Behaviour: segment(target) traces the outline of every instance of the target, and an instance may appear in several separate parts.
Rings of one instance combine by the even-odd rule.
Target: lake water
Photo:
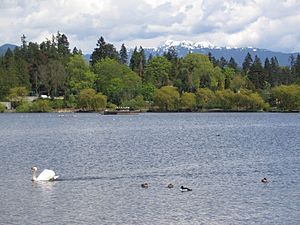
[[[0,114],[0,176],[0,224],[300,224],[300,114],[260,113],[173,113],[106,116],[94,113],[80,114]],[[43,168],[53,169],[60,177],[56,182],[31,182],[31,166],[37,166],[40,173]],[[193,188],[191,192],[180,193],[181,184]],[[149,182],[149,189],[141,188],[143,182]],[[262,177],[266,177],[271,181],[266,184],[261,182]],[[165,187],[170,183],[174,184],[173,190]]]

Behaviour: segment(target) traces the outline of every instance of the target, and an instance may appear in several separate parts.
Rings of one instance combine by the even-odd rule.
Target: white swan
[[[49,170],[47,169],[43,170],[43,171],[37,178],[36,175],[37,167],[33,167],[31,168],[32,172],[32,181],[51,181],[55,180],[60,176],[56,176],[54,171],[53,170]]]

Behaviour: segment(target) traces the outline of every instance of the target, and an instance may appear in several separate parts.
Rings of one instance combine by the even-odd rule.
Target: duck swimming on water
[[[148,183],[144,182],[146,183],[141,184],[141,187],[144,188],[148,188],[149,187]]]
[[[267,178],[264,178],[260,181],[263,183],[268,183],[268,182]]]
[[[187,187],[181,186],[180,190],[182,191],[180,192],[184,192],[191,191],[193,190]]]
[[[171,183],[167,185],[167,188],[173,188],[175,186]]]

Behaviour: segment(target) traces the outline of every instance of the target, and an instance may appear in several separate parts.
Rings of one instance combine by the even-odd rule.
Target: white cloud
[[[286,52],[300,52],[300,32],[297,28],[300,23],[300,1],[294,0],[284,0],[280,1],[266,0],[212,0],[208,1],[202,0],[128,0],[124,1],[120,0],[51,0],[13,0],[0,0],[0,45],[6,43],[20,43],[20,38],[24,33],[29,41],[40,42],[58,31],[66,34],[72,47],[76,46],[86,52],[91,52],[96,45],[97,40],[101,36],[118,47],[122,43],[129,47],[141,45],[145,47],[156,46],[168,39],[200,41],[207,41],[220,46],[226,45],[239,47],[250,46]]]

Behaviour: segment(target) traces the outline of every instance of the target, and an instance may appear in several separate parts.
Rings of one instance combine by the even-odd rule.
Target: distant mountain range
[[[12,44],[5,44],[1,46],[0,47],[0,56],[5,54],[8,49],[14,50],[17,46]]]
[[[230,57],[233,57],[237,63],[241,66],[248,52],[251,53],[253,60],[256,54],[261,60],[262,64],[264,64],[265,59],[268,58],[276,57],[278,61],[281,66],[289,66],[290,64],[289,59],[291,55],[297,56],[300,52],[296,53],[286,53],[271,51],[269,50],[250,47],[239,48],[235,47],[219,47],[215,46],[208,42],[199,42],[195,43],[190,41],[179,41],[167,40],[164,44],[157,47],[151,48],[144,48],[147,59],[151,53],[152,56],[161,55],[171,47],[174,47],[179,57],[183,57],[189,53],[194,53],[207,54],[210,52],[216,59],[220,59],[222,56],[229,61]],[[13,49],[17,46],[10,44],[6,44],[1,46],[0,47],[0,55],[4,55],[8,48]],[[85,54],[84,57],[89,62],[91,54]],[[128,49],[129,60],[134,49]]]
[[[161,55],[165,52],[171,47],[175,48],[179,57],[182,57],[189,53],[194,53],[207,54],[210,52],[216,59],[220,59],[223,56],[228,62],[232,56],[238,64],[238,65],[242,65],[243,62],[248,52],[249,52],[254,60],[256,54],[261,60],[262,64],[264,64],[265,59],[268,58],[276,57],[278,61],[281,66],[286,66],[290,65],[289,59],[291,55],[297,56],[298,53],[288,53],[276,52],[264,49],[255,48],[251,47],[240,48],[234,47],[235,48],[229,47],[219,47],[215,46],[208,42],[199,42],[195,43],[190,41],[178,41],[168,40],[162,45],[156,48],[145,48],[145,55],[148,57],[151,53],[153,56],[157,55]],[[128,51],[131,52],[132,50]]]

